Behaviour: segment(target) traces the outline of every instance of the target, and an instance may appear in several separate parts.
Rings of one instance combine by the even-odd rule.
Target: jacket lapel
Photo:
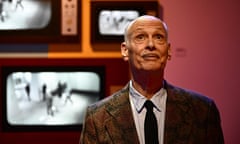
[[[185,96],[184,95],[182,91],[179,91],[179,89],[171,85],[167,84],[166,83],[167,95],[168,93],[166,109],[165,129],[164,143],[170,144],[181,143],[187,143],[189,137],[191,133],[192,121],[194,116],[192,114],[191,110],[191,106],[187,97]]]
[[[104,124],[108,132],[112,132],[109,134],[111,138],[114,142],[112,143],[122,143],[123,139],[124,141],[124,143],[128,143],[135,144],[139,143],[136,128],[134,122],[132,111],[130,105],[129,97],[129,93],[128,86],[126,86],[119,94],[115,95],[111,102],[110,102],[108,106],[106,106],[106,109],[109,115],[108,119],[106,119],[105,124]]]
[[[191,106],[189,102],[190,100],[184,95],[182,91],[179,91],[179,89],[165,82],[165,87],[167,90],[168,97],[167,98],[165,125],[164,144],[186,143],[191,133],[192,128],[193,112],[191,112]],[[130,106],[128,84],[124,89],[114,96],[114,97],[111,101],[106,107],[107,114],[109,114],[104,123],[106,129],[113,143],[126,144],[124,143],[138,144],[139,142],[137,133],[136,128],[134,122],[132,111]]]

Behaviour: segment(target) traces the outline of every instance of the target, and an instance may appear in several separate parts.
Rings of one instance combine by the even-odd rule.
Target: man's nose
[[[149,38],[148,40],[147,47],[145,47],[149,50],[154,50],[155,48],[154,42],[152,38]]]

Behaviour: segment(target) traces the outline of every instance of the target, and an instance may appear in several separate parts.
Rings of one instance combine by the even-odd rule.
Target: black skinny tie
[[[145,144],[159,144],[158,139],[158,129],[157,122],[154,112],[153,114],[153,110],[154,104],[149,100],[147,100],[144,105],[146,107],[147,111],[145,119],[144,127],[145,139]]]

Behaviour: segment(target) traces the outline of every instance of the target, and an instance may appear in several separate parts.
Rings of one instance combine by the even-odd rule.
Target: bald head
[[[144,16],[141,16],[137,18],[128,24],[126,28],[125,29],[124,39],[126,43],[127,42],[129,41],[129,38],[136,27],[145,25],[147,23],[159,23],[159,25],[160,25],[165,29],[163,30],[167,33],[166,34],[168,40],[168,32],[167,25],[160,19],[154,16],[146,15],[142,15]]]

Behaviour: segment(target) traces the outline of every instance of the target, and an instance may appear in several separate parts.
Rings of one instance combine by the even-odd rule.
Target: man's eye
[[[137,35],[136,38],[136,40],[144,40],[145,39],[144,35]]]
[[[159,34],[155,36],[157,40],[158,39],[159,40],[164,39],[164,36],[160,34]]]
[[[159,43],[160,44],[164,43],[165,41],[166,43],[166,39],[165,36],[161,34],[157,34],[156,36],[155,34],[155,41]]]

